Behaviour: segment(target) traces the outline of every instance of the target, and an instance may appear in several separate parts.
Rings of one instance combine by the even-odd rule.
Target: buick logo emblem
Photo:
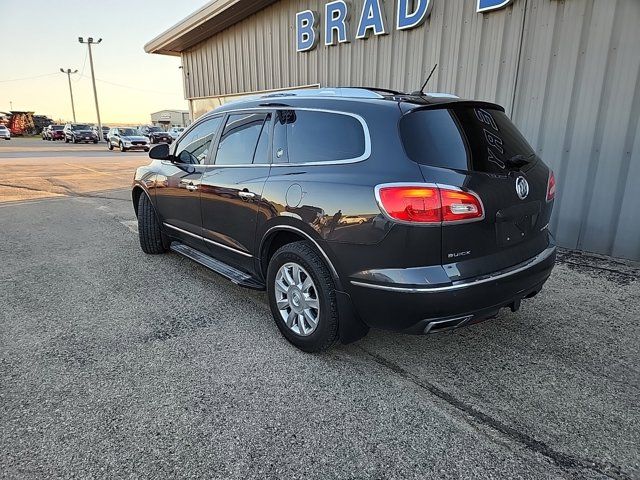
[[[521,200],[525,200],[528,197],[530,189],[527,180],[523,177],[521,176],[516,179],[516,192],[518,196]]]

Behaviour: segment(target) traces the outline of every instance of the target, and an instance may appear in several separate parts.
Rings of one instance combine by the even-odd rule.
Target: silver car
[[[6,140],[11,140],[11,133],[9,129],[5,126],[4,125],[0,125],[0,138],[4,138]]]
[[[183,127],[172,127],[168,132],[174,141],[184,132],[185,128]]]
[[[108,132],[107,145],[110,151],[116,147],[119,148],[121,152],[125,152],[129,150],[140,150],[149,151],[150,147],[148,138],[142,135],[136,129],[128,127],[117,127],[112,129]]]

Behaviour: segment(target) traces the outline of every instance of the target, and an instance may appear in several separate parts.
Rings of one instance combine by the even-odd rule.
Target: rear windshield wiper
[[[516,167],[520,167],[528,164],[530,159],[535,156],[535,153],[531,153],[533,154],[525,155],[519,154],[515,155],[510,158],[505,160],[504,163],[509,166]]]

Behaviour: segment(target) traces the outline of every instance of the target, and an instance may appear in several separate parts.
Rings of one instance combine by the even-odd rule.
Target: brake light
[[[553,172],[554,171],[550,171],[548,182],[546,199],[548,203],[549,202],[553,200],[554,200],[556,191],[556,185],[555,176]]]
[[[434,224],[453,223],[481,220],[484,216],[484,209],[481,201],[475,193],[468,191],[463,191],[455,187],[430,185],[417,185],[389,184],[376,187],[378,201],[381,209],[392,219],[408,223]]]

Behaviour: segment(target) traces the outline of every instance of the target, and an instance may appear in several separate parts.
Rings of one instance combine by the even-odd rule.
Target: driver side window
[[[181,137],[180,141],[176,148],[174,156],[182,163],[191,164],[203,164],[208,154],[211,143],[221,125],[222,117],[211,118],[203,121]]]

